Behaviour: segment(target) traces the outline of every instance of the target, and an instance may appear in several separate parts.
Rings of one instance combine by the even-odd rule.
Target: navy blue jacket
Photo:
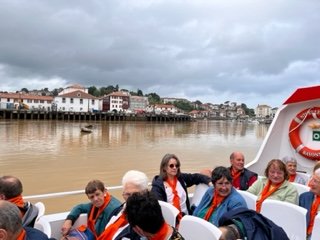
[[[140,240],[141,238],[141,236],[140,236],[134,231],[130,225],[129,225],[121,231],[116,237],[115,240],[121,240],[123,238],[127,238],[131,240]],[[118,207],[114,209],[109,218],[108,220],[109,222],[113,215],[114,216],[118,215],[118,214],[123,208],[125,203],[124,203]]]
[[[274,222],[253,210],[245,208],[237,208],[225,213],[219,220],[219,226],[223,226],[231,224],[237,225],[236,222],[239,221],[241,222],[244,228],[246,236],[242,236],[242,239],[253,240],[269,240],[274,239],[289,240],[289,238],[283,229],[274,223]]]
[[[181,173],[178,179],[183,188],[186,193],[186,204],[188,211],[189,215],[190,214],[192,213],[190,207],[190,201],[189,201],[187,188],[192,186],[195,185],[203,183],[208,184],[211,180],[211,178],[205,175],[196,173],[193,174],[189,173]],[[157,198],[159,200],[167,202],[167,197],[162,177],[158,176],[155,176],[152,182],[152,185],[151,192],[153,192]]]
[[[39,230],[34,228],[28,227],[26,227],[24,228],[26,232],[26,236],[25,240],[56,240],[53,238],[48,238],[48,236],[46,234]]]
[[[314,193],[309,191],[310,192],[305,192],[300,195],[299,198],[299,206],[303,207],[303,208],[307,209],[306,219],[307,227],[309,224],[310,218],[310,214],[311,210],[315,195]]]

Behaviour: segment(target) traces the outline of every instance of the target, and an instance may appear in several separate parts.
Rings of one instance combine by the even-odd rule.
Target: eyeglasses
[[[319,177],[315,176],[312,176],[310,180],[311,182],[312,180],[315,184],[319,185],[320,184],[320,180]]]
[[[171,168],[175,168],[173,167],[179,168],[181,166],[177,164],[170,164],[169,167]]]

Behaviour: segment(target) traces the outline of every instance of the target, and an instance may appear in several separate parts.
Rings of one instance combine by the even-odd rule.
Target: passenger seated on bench
[[[180,233],[178,233],[176,229],[165,222],[160,205],[157,199],[152,192],[147,191],[142,193],[134,193],[128,198],[125,210],[125,213],[127,216],[128,221],[133,230],[141,236],[147,239],[153,239],[180,240],[184,240]]]
[[[243,153],[239,152],[233,152],[230,156],[230,162],[231,166],[229,168],[231,175],[233,179],[232,183],[235,188],[238,189],[242,190],[246,190],[256,181],[258,177],[257,173],[251,171],[244,167],[245,161],[245,159]]]
[[[183,215],[192,213],[188,196],[187,188],[201,183],[208,184],[210,183],[210,177],[199,173],[181,173],[181,165],[180,161],[176,155],[172,154],[166,154],[162,159],[160,166],[160,171],[159,175],[155,176],[152,182],[152,187],[151,191],[154,193],[158,200],[161,200],[169,203],[175,206],[180,212],[178,218],[180,219]]]
[[[232,179],[230,171],[225,167],[220,166],[215,168],[212,172],[212,182],[213,186],[209,187],[201,200],[200,204],[196,208],[193,213],[193,215],[204,219],[208,221],[217,226],[218,226],[218,220],[224,213],[236,208],[243,207],[248,207],[244,199],[232,185]]]
[[[38,210],[36,206],[35,206],[31,203],[23,200],[22,194],[23,190],[23,187],[21,182],[17,177],[11,176],[3,176],[1,177],[0,178],[0,200],[5,200],[11,202],[16,205],[19,209],[21,213],[22,217],[22,222],[23,226],[33,227],[36,219],[38,215]]]
[[[258,198],[256,206],[256,211],[260,212],[262,204],[265,199],[271,199],[289,202],[294,204],[298,204],[298,192],[295,186],[288,181],[289,175],[288,170],[287,172],[286,165],[279,159],[272,159],[268,164],[265,170],[265,177],[259,178],[247,191],[257,196]]]
[[[274,223],[269,219],[258,213],[256,211],[245,208],[237,208],[225,213],[219,220],[219,229],[223,232],[219,240],[235,240],[239,239],[258,240],[269,240],[274,239],[289,240],[289,238],[283,229]]]
[[[95,236],[99,236],[104,230],[110,218],[112,213],[115,209],[121,205],[121,202],[117,199],[109,194],[102,181],[98,180],[91,180],[87,185],[85,189],[85,193],[90,201],[89,203],[80,204],[74,207],[68,215],[61,229],[62,235],[65,236],[69,233],[74,223],[82,213],[86,213],[88,215],[88,219],[87,226]]]
[[[134,193],[140,192],[144,192],[148,190],[148,179],[145,173],[139,171],[133,170],[129,170],[131,171],[126,172],[122,179],[123,194],[122,195],[125,202],[112,213],[112,216],[105,229],[103,233],[99,236],[98,240],[118,240],[127,239],[136,240],[140,240],[141,238],[132,228],[129,224],[127,220],[126,215],[124,211],[126,206],[126,202],[129,197]]]
[[[37,229],[30,227],[23,227],[22,223],[21,214],[17,206],[9,201],[0,200],[0,239],[9,240],[49,240],[46,234]]]
[[[320,168],[319,168],[314,171],[314,172],[309,182],[310,191],[308,192],[302,193],[299,197],[299,205],[307,209],[307,233],[308,239],[310,239],[313,228],[314,222],[314,220],[316,216],[319,212],[320,202]]]
[[[296,159],[292,157],[287,156],[282,159],[282,160],[286,165],[286,167],[288,171],[289,175],[289,177],[288,181],[291,182],[295,182],[301,184],[306,185],[306,180],[302,177],[298,175],[297,174],[297,161]]]

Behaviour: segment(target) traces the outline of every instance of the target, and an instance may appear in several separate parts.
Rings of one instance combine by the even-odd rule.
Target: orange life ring
[[[297,152],[303,156],[304,157],[308,159],[316,161],[320,160],[320,150],[314,150],[309,148],[302,143],[299,133],[300,127],[305,120],[311,119],[315,119],[320,120],[320,107],[311,107],[313,108],[306,109],[298,113],[294,119],[291,122],[289,129],[289,138],[292,146],[295,150]]]

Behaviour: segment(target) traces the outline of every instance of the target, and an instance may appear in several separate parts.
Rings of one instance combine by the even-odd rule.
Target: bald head
[[[233,169],[237,171],[241,171],[244,167],[245,160],[244,155],[240,152],[236,152],[238,151],[234,152],[230,155],[230,163]]]
[[[3,176],[1,177],[0,178],[0,199],[7,200],[5,199],[10,199],[18,196],[22,194],[23,190],[22,184],[20,180],[16,177],[12,176]]]

